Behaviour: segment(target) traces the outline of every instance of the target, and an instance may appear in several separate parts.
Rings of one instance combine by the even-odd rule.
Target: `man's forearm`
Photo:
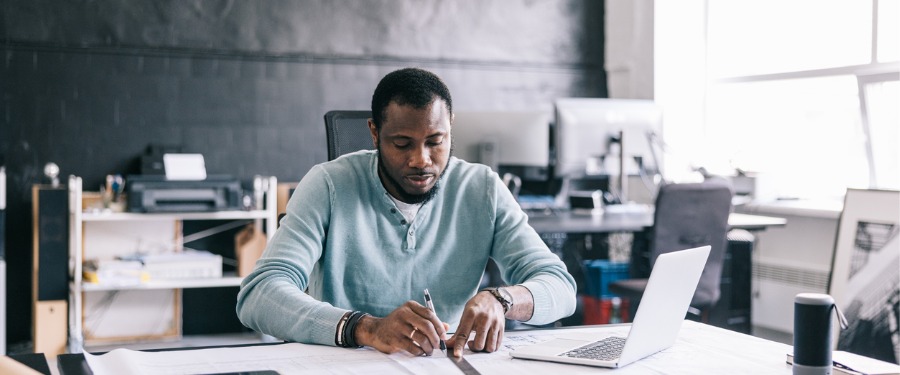
[[[520,285],[516,285],[512,286],[502,287],[509,292],[512,298],[513,305],[512,306],[505,316],[508,319],[520,321],[525,321],[530,320],[534,312],[534,302],[533,297],[529,289]]]

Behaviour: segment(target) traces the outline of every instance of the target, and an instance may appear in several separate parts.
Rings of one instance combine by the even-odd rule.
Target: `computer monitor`
[[[454,156],[467,161],[485,164],[492,167],[496,172],[505,167],[532,167],[545,170],[550,166],[550,122],[552,114],[544,111],[457,111],[451,129]]]
[[[624,156],[625,173],[629,175],[638,174],[653,174],[660,171],[661,161],[656,147],[662,138],[662,112],[660,107],[650,100],[587,98],[560,98],[555,101],[556,117],[555,135],[556,141],[555,177],[562,178],[582,176],[594,169],[601,173],[621,174],[620,168],[603,170],[602,163],[612,158],[618,159],[620,154]]]

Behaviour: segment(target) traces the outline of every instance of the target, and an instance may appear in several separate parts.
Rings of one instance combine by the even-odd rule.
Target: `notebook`
[[[627,337],[620,337],[607,334],[602,334],[588,339],[582,335],[569,337],[563,336],[538,344],[522,346],[510,352],[512,357],[519,358],[614,368],[622,367],[672,346],[675,342],[703,270],[710,251],[710,245],[696,248],[672,252],[660,255],[653,266],[649,280]]]

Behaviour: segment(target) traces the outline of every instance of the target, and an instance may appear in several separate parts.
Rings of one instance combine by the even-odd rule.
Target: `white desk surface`
[[[598,326],[507,332],[502,349],[494,353],[467,353],[466,358],[481,374],[593,374],[611,371],[624,374],[791,374],[791,367],[785,361],[787,353],[791,352],[790,346],[691,321],[685,321],[676,344],[672,347],[620,369],[613,370],[584,366],[514,359],[508,353],[520,345],[546,340],[562,334],[604,333],[609,332],[626,333],[630,325]],[[413,357],[407,354],[384,355],[369,348],[351,349],[291,343],[291,344],[154,352],[142,352],[118,350],[99,356],[87,356],[94,374],[101,375],[105,366],[113,373],[170,374],[193,373],[209,373],[273,369],[284,375],[292,374],[347,373],[385,374],[409,373],[414,374],[460,374],[459,370],[445,357]],[[117,366],[125,364],[131,368],[127,370]]]
[[[547,214],[533,212],[529,214],[529,224],[539,233],[563,232],[568,233],[597,233],[620,232],[638,232],[653,226],[654,217],[652,209],[645,212],[633,213],[625,213],[605,212],[595,215],[569,210],[557,211]],[[783,218],[753,214],[737,213],[732,212],[729,216],[728,223],[731,228],[754,230],[763,230],[769,227],[780,227],[786,225],[787,220]]]

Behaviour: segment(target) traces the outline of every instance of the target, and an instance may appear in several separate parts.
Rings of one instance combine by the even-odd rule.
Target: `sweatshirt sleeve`
[[[236,312],[241,322],[249,328],[284,340],[327,345],[333,345],[337,323],[346,311],[315,299],[306,293],[311,273],[322,254],[325,236],[330,218],[330,208],[333,197],[333,187],[324,169],[316,166],[300,181],[287,206],[285,215],[254,269],[243,281],[237,299]]]
[[[528,223],[528,216],[521,208],[507,188],[502,183],[497,175],[492,173],[493,186],[487,190],[493,194],[495,219],[494,242],[492,256],[497,263],[505,281],[511,285],[519,284],[528,288],[534,298],[534,312],[531,319],[524,323],[538,325],[547,324],[570,315],[576,310],[576,288],[574,279],[567,270],[566,266],[558,256],[552,253],[538,234]]]

